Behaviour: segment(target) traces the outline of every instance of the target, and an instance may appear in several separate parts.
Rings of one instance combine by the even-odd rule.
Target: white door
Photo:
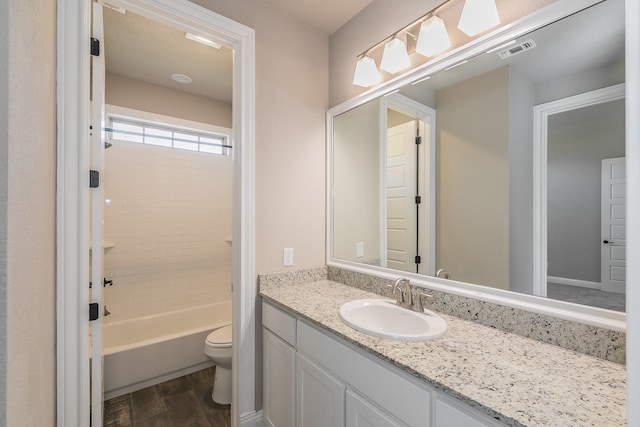
[[[317,366],[301,354],[297,352],[296,357],[296,427],[337,427],[344,426],[344,419],[345,385],[324,370]]]
[[[602,159],[601,205],[601,290],[610,292],[625,293],[626,257],[625,224],[625,186],[626,182],[625,158]]]
[[[102,5],[93,2],[93,30],[92,37],[100,42],[99,55],[92,55],[92,76],[91,124],[92,128],[90,170],[97,172],[97,187],[90,189],[90,229],[91,243],[90,266],[92,287],[90,291],[90,301],[97,309],[97,318],[90,323],[91,362],[91,427],[103,427],[103,392],[102,325],[102,314],[103,310],[102,297],[103,263],[103,205],[104,193],[103,189],[104,151],[104,111],[105,107],[104,96],[104,70],[103,15]]]
[[[416,272],[415,259],[416,254],[417,216],[415,200],[416,193],[416,159],[415,152],[416,120],[412,121],[387,129],[386,170],[386,201],[387,267],[392,269],[410,272]]]

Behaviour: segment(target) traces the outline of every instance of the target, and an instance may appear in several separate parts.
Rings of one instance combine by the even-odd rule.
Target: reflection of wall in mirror
[[[379,157],[380,101],[374,101],[342,114],[334,119],[333,187],[333,234],[334,238],[333,257],[345,260],[376,264],[380,259],[380,181],[379,174],[380,162]],[[357,257],[356,246],[358,242],[364,243],[364,252],[362,257]]]
[[[143,111],[230,128],[232,127],[232,108],[231,103],[216,100],[127,78],[114,74],[106,73],[105,89],[106,103],[110,104]]]
[[[438,173],[437,194],[437,229],[436,268],[446,268],[454,280],[482,284],[505,289],[509,287],[509,135],[509,67],[504,67],[436,92]]]
[[[576,110],[552,116],[549,121],[548,148],[548,203],[547,207],[548,227],[548,276],[600,283],[601,278],[600,273],[601,241],[601,160],[608,158],[625,157],[625,136],[624,99],[603,104],[579,109],[597,111],[595,114],[586,114],[569,121],[562,117],[571,114],[575,115]]]

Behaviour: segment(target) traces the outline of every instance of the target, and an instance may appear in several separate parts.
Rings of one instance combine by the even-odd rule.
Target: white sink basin
[[[341,320],[350,327],[367,334],[379,337],[404,341],[424,341],[437,338],[445,334],[447,330],[447,323],[443,318],[428,310],[423,313],[416,312],[397,306],[394,300],[382,299],[362,299],[348,302],[342,305],[339,312]]]

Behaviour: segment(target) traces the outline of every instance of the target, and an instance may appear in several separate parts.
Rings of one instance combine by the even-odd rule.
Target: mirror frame
[[[333,258],[333,231],[334,227],[333,206],[333,118],[363,104],[396,92],[406,85],[443,70],[464,60],[470,59],[506,42],[601,2],[602,0],[568,0],[553,3],[523,18],[502,27],[449,52],[338,105],[328,110],[326,117],[326,133],[327,137],[326,158],[327,201],[326,208],[326,265],[390,280],[395,280],[400,276],[409,278],[414,285],[465,297],[588,325],[626,333],[626,313],[609,310],[479,285],[442,279],[430,276],[408,273],[371,265],[367,265]],[[626,129],[627,139],[626,146],[629,147],[629,128]],[[627,118],[632,117],[628,107],[626,113]],[[628,85],[629,76],[627,72],[625,79]]]

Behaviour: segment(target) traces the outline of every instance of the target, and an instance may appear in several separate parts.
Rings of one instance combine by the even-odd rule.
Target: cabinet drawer
[[[430,423],[430,392],[425,388],[408,379],[401,370],[392,370],[366,356],[326,335],[303,322],[298,321],[297,332],[297,349],[307,354],[314,360],[326,368],[371,402],[397,417],[402,422],[413,427],[428,427]]]
[[[471,407],[460,404],[445,396],[440,393],[435,397],[434,409],[435,415],[433,424],[437,427],[457,427],[461,426],[470,427],[497,427],[504,426],[504,424],[487,416]]]
[[[390,416],[384,413],[377,407],[351,390],[347,390],[346,397],[346,425],[351,426],[391,427],[406,427],[405,425],[394,419]]]
[[[263,301],[262,306],[262,325],[267,328],[291,345],[295,347],[296,341],[296,319],[271,305]]]

